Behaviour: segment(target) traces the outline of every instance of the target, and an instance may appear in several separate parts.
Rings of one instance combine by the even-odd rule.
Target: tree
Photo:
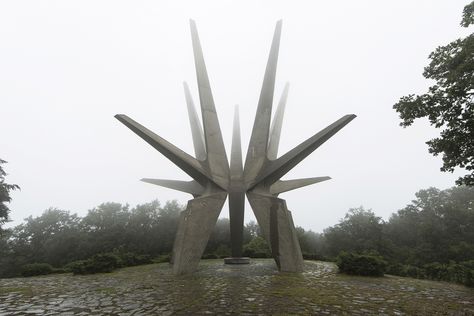
[[[474,187],[460,186],[445,190],[430,188],[417,192],[414,200],[404,208],[392,215],[386,226],[387,238],[391,241],[395,256],[400,263],[421,266],[425,264],[434,262],[447,263],[452,260],[457,262],[470,260],[474,260]]]
[[[385,253],[385,245],[383,239],[383,229],[384,223],[382,219],[378,217],[371,210],[367,210],[362,207],[350,209],[340,223],[324,230],[325,239],[327,244],[328,255],[334,257],[338,255],[341,251],[356,252],[377,252],[381,254]]]
[[[410,126],[418,118],[428,118],[430,124],[441,129],[440,137],[425,142],[429,147],[429,152],[436,156],[442,154],[443,164],[441,171],[453,172],[456,167],[464,168],[471,172],[457,180],[456,184],[474,186],[474,33],[464,38],[455,40],[447,45],[439,47],[429,55],[430,63],[424,70],[423,77],[436,81],[425,94],[403,96],[393,107],[399,114],[402,121],[400,125],[404,127]],[[474,0],[464,8],[461,26],[468,27],[474,23]]]
[[[1,159],[0,160],[0,233],[2,232],[1,229],[2,224],[3,224],[8,220],[8,216],[10,211],[6,203],[9,203],[11,201],[10,192],[14,190],[19,189],[19,186],[15,184],[9,184],[4,182],[6,174],[1,165],[7,162]]]

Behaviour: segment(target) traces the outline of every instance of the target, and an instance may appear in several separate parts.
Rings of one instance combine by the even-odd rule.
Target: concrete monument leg
[[[267,242],[271,249],[272,255],[280,271],[285,272],[301,272],[303,269],[303,260],[298,239],[296,233],[291,214],[287,209],[285,201],[281,199],[265,195],[250,192],[246,194]]]
[[[217,219],[226,199],[227,194],[225,192],[201,197],[189,201],[187,208],[181,216],[173,248],[173,273],[178,275],[190,273],[195,271],[203,254],[209,238],[216,223]]]

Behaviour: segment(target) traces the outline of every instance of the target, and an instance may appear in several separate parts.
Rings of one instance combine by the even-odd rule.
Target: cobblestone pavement
[[[114,273],[83,276],[74,276],[67,274],[28,278],[0,279],[0,315],[188,315],[381,315],[474,315],[474,289],[452,284],[388,276],[381,278],[353,277],[335,274],[337,269],[333,263],[305,261],[305,272],[299,275],[278,273],[272,260],[253,260],[250,265],[234,266],[224,265],[222,260],[206,260],[201,262],[199,271],[192,276],[174,277],[168,264],[158,264],[122,269]]]

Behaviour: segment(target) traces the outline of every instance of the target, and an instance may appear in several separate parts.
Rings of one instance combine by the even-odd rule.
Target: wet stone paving
[[[274,261],[253,259],[251,264],[238,266],[224,265],[222,260],[202,260],[198,273],[188,276],[172,276],[169,264],[163,263],[122,269],[112,273],[83,276],[64,274],[25,278],[0,279],[0,316],[7,315],[284,315],[474,315],[474,289],[454,284],[388,276],[381,278],[355,277],[337,274],[337,268],[333,263],[310,261],[305,261],[305,272],[301,274],[277,273]]]

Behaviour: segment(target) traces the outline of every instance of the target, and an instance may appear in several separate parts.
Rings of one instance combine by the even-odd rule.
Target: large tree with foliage
[[[435,155],[442,154],[443,162],[442,171],[453,172],[456,167],[464,168],[470,172],[456,181],[457,184],[474,185],[474,33],[466,37],[454,41],[445,46],[441,46],[429,55],[430,63],[424,70],[423,74],[425,78],[435,80],[434,84],[429,88],[427,93],[420,95],[411,94],[403,97],[393,106],[402,120],[400,125],[405,127],[409,126],[418,118],[428,118],[431,124],[441,129],[440,136],[428,141],[429,152]],[[464,8],[461,26],[468,27],[474,24],[474,0]]]
[[[16,189],[20,189],[18,185],[5,183],[5,179],[6,173],[3,169],[1,165],[7,162],[1,159],[0,160],[0,234],[1,232],[1,227],[8,219],[8,215],[10,210],[6,204],[7,203],[11,201],[10,192],[11,191]]]

